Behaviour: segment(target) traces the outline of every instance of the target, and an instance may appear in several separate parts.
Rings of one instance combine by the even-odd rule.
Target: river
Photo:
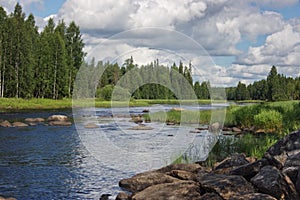
[[[70,127],[47,126],[43,123],[33,126],[18,128],[6,128],[0,127],[0,196],[14,197],[18,199],[98,199],[103,194],[112,194],[114,198],[121,189],[118,186],[118,181],[124,178],[127,178],[140,171],[147,170],[147,168],[156,168],[169,162],[150,165],[146,163],[148,161],[145,156],[132,160],[129,154],[123,155],[122,153],[105,155],[103,148],[92,148],[95,146],[89,144],[94,142],[101,146],[104,137],[99,137],[99,131],[91,130],[87,130],[79,123],[74,124]],[[171,144],[177,134],[185,134],[183,138],[192,137],[193,140],[199,140],[204,144],[199,150],[204,152],[207,145],[203,143],[204,133],[194,134],[189,133],[190,129],[195,127],[166,126],[159,123],[150,123],[145,125],[153,128],[152,131],[145,130],[143,131],[129,130],[129,128],[136,125],[124,116],[128,110],[120,108],[113,113],[120,115],[115,119],[111,119],[111,110],[104,108],[98,108],[94,111],[95,115],[84,114],[85,112],[90,114],[89,110],[82,111],[82,115],[86,118],[97,119],[97,123],[103,134],[118,147],[136,155],[145,152],[162,149],[165,144]],[[0,113],[0,118],[11,121],[22,120],[28,117],[39,117],[46,118],[53,114],[62,114],[72,117],[73,115],[72,110],[52,110],[50,111],[39,111],[4,113]],[[163,109],[167,110],[172,108],[175,105],[166,105],[151,107],[151,112]],[[134,107],[129,109],[130,114],[140,114],[145,109],[150,108]],[[211,105],[204,105],[199,109],[212,109]],[[173,151],[173,149],[167,148],[163,148],[162,152]],[[193,110],[196,108],[188,106],[184,108]],[[142,159],[145,166],[139,163]],[[169,155],[175,159],[177,155]]]

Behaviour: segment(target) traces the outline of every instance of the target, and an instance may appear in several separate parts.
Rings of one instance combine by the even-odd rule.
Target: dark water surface
[[[20,128],[4,128],[0,127],[0,195],[14,197],[18,199],[99,199],[102,193],[111,193],[112,191],[116,193],[119,189],[117,185],[119,180],[127,176],[116,172],[112,169],[104,169],[99,162],[91,156],[81,143],[74,125],[71,127],[56,127],[40,124],[36,126]],[[12,113],[0,114],[1,118],[10,120],[21,119],[28,117],[42,117],[46,118],[52,114],[62,114],[71,115],[71,110],[63,111],[20,113]]]
[[[103,194],[108,193],[114,195],[110,198],[113,199],[121,189],[117,186],[120,179],[131,177],[135,172],[122,172],[104,165],[91,154],[83,144],[76,129],[74,124],[70,127],[62,127],[48,126],[42,123],[35,126],[6,128],[0,127],[0,196],[10,197],[14,197],[18,199],[98,199]],[[155,146],[157,148],[170,138],[168,135],[175,134],[174,128],[170,127],[164,127],[161,130],[159,124],[152,123],[150,126],[160,129],[156,143],[148,144],[149,131],[139,135],[135,132],[131,135],[123,134],[115,127],[114,123],[108,120],[98,125],[110,133],[110,139],[120,146],[127,145],[132,148],[131,141],[142,142],[142,151],[147,151]],[[39,117],[46,118],[54,114],[63,114],[72,117],[72,110],[57,110],[51,111],[47,111],[22,112],[18,113],[0,113],[0,119],[12,121],[21,121],[28,117]],[[110,109],[96,109],[96,119],[112,116],[111,115]],[[125,130],[134,124],[127,119],[119,119],[124,126]],[[131,108],[130,114],[135,114],[140,112],[145,108]],[[213,109],[206,105],[199,109]],[[152,107],[152,110],[160,110],[161,108]],[[172,108],[172,106],[165,106],[166,110]],[[124,114],[124,110],[119,109],[120,114]],[[125,163],[116,163],[120,166]],[[187,107],[186,109],[196,109]]]

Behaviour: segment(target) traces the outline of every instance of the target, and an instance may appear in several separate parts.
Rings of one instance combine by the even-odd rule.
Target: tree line
[[[77,80],[83,80],[77,83],[81,88],[76,93],[83,97],[91,97],[95,93],[97,98],[104,100],[110,100],[115,89],[120,94],[118,98],[122,99],[122,96],[129,96],[134,99],[192,99],[199,98],[204,99],[209,98],[209,82],[202,82],[201,84],[198,82],[193,83],[191,62],[187,67],[180,61],[177,66],[176,62],[171,66],[160,65],[159,60],[157,60],[145,65],[138,65],[134,63],[133,57],[127,58],[121,66],[117,63],[112,63],[100,61],[96,64],[94,59],[89,63],[84,63]]]
[[[227,100],[266,100],[270,101],[293,100],[300,100],[300,77],[293,78],[291,77],[287,77],[284,75],[277,72],[277,67],[273,65],[266,79],[260,80],[246,86],[244,83],[239,82],[236,87],[232,87],[226,88]]]
[[[84,44],[81,35],[79,27],[73,21],[67,26],[64,21],[59,21],[57,26],[52,18],[49,19],[47,25],[40,31],[35,22],[34,16],[31,13],[27,18],[23,11],[21,5],[17,3],[13,12],[9,14],[0,6],[0,97],[33,98],[47,98],[58,99],[66,97],[71,97],[72,93],[73,85],[77,71],[83,63],[85,55],[83,51]]]

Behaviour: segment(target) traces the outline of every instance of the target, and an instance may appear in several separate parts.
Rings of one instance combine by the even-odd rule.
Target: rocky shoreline
[[[159,169],[138,174],[130,178],[121,180],[118,185],[125,191],[118,194],[116,200],[169,200],[177,199],[184,200],[203,199],[218,200],[300,200],[300,129],[298,131],[291,133],[280,140],[267,150],[263,158],[259,160],[246,158],[244,154],[236,154],[218,163],[212,168],[206,168],[199,163],[189,164],[176,164],[164,167]]]

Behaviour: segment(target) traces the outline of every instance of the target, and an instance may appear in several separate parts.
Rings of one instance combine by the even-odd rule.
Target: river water
[[[159,123],[150,123],[145,125],[154,128],[150,130],[137,131],[128,129],[136,125],[127,118],[124,114],[140,114],[145,109],[150,108],[134,107],[128,110],[119,108],[113,114],[119,115],[116,119],[111,119],[111,109],[98,108],[90,114],[90,110],[85,110],[80,112],[84,118],[96,122],[103,135],[122,151],[126,150],[130,154],[112,154],[103,150],[103,138],[96,129],[87,130],[79,123],[74,124],[70,127],[64,127],[48,126],[42,123],[34,126],[19,128],[6,128],[0,127],[0,196],[14,197],[18,199],[98,199],[103,194],[112,194],[112,200],[121,189],[117,186],[120,179],[129,177],[141,171],[159,167],[165,164],[169,164],[169,160],[164,163],[147,164],[147,155],[136,159],[136,155],[147,152],[162,149],[158,154],[149,154],[150,156],[159,155],[174,149],[162,147],[166,144],[170,147],[174,138],[180,135],[186,138],[192,137],[195,141],[199,140],[202,146],[197,152],[208,151],[207,145],[203,140],[205,132],[195,135],[188,132],[195,127],[166,126]],[[62,114],[73,117],[72,110],[55,110],[51,111],[42,111],[11,113],[1,113],[0,118],[11,121],[21,121],[28,117],[39,117],[46,118],[53,114]],[[168,110],[174,106],[165,106],[151,107],[151,112],[163,109]],[[200,107],[200,109],[214,109],[208,105]],[[135,159],[130,158],[131,154],[135,154]],[[188,106],[184,109],[196,109]],[[169,155],[175,159],[177,155]],[[90,143],[97,144],[96,148]],[[145,167],[140,163],[146,163]]]

